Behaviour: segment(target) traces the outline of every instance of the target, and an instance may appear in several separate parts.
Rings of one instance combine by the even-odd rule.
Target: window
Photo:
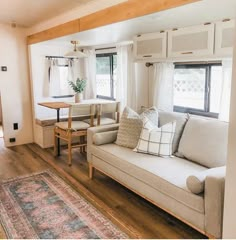
[[[96,57],[96,77],[97,93],[97,97],[100,98],[109,99],[113,99],[113,101],[116,97],[116,82],[117,62],[117,54],[115,53],[106,53],[104,54],[97,54]]]
[[[184,64],[178,65],[177,63],[175,67],[174,82],[174,111],[183,112],[199,115],[218,118],[220,105],[220,101],[222,78],[222,67],[220,63],[210,64]]]
[[[70,86],[69,88],[68,81],[69,69],[68,64],[60,64],[58,63],[53,67],[57,69],[52,70],[53,66],[52,65],[49,69],[49,75],[50,81],[55,81],[55,85],[53,84],[51,85],[55,88],[52,92],[51,90],[52,94],[51,96],[54,98],[65,98],[74,96],[71,93]],[[59,84],[58,82],[59,80]],[[55,86],[56,84],[56,88]]]

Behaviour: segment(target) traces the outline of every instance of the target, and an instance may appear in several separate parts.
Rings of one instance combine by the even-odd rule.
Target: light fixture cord
[[[77,45],[76,47],[77,42],[75,40],[74,45],[74,52],[78,51],[77,50]]]

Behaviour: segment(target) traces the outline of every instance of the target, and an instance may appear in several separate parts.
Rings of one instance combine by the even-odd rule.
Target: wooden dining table
[[[72,105],[70,104],[74,104],[76,102],[41,102],[37,104],[40,105],[40,106],[52,109],[55,109],[57,113],[57,122],[60,122],[60,109],[64,108],[68,108]],[[116,102],[117,101],[111,100],[101,99],[95,98],[97,99],[86,99],[76,104],[82,104],[80,105],[87,104],[100,104]],[[60,153],[60,140],[58,137],[57,142],[58,150],[57,154],[59,157]]]

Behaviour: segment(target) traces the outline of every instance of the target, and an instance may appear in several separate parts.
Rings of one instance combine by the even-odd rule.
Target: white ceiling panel
[[[5,23],[9,23],[16,22],[17,25],[25,27],[31,27],[36,24],[40,22],[56,16],[72,9],[83,5],[95,0],[0,0],[0,22]]]

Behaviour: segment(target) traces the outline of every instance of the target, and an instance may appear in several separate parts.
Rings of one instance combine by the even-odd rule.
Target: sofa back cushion
[[[186,125],[181,138],[179,145],[178,151],[178,155],[181,155],[186,158],[209,168],[224,166],[226,163],[227,152],[228,132],[228,123],[216,120],[212,120],[190,117]]]
[[[188,115],[187,114],[172,112],[159,111],[158,109],[159,119],[159,127],[160,127],[170,122],[175,121],[176,121],[176,126],[175,133],[173,141],[172,150],[173,153],[175,153],[178,149],[179,142],[181,137],[186,123],[188,119]]]
[[[125,108],[121,117],[120,124],[117,136],[116,144],[122,146],[134,149],[137,146],[141,132],[143,124],[142,120],[145,115],[154,125],[158,126],[158,112],[156,108],[154,107],[151,108],[146,110],[140,115],[128,107],[125,107]]]

